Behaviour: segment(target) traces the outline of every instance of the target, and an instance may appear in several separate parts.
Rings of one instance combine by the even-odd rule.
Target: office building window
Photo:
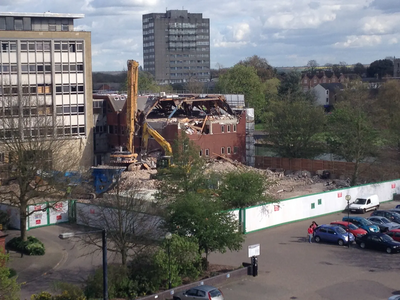
[[[21,18],[14,18],[14,30],[17,30],[22,31],[23,29],[23,19]]]

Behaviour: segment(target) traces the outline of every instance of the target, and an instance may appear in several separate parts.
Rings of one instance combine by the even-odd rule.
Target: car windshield
[[[384,217],[380,219],[382,220],[381,221],[384,223],[391,223],[391,221]]]
[[[217,289],[209,291],[209,293],[212,298],[215,297],[221,296],[221,292]]]
[[[392,212],[393,215],[396,219],[400,219],[400,214],[396,212]]]
[[[366,203],[366,199],[358,198],[354,201],[354,204],[365,204]]]
[[[364,219],[360,219],[360,223],[367,226],[368,225],[373,225],[373,223],[368,220]]]
[[[350,223],[349,225],[349,229],[354,230],[358,229],[359,228],[355,225]]]
[[[339,227],[336,229],[337,233],[342,234],[347,232],[343,229],[343,228]]]
[[[386,242],[390,242],[394,240],[389,236],[385,234],[381,236],[382,240]]]

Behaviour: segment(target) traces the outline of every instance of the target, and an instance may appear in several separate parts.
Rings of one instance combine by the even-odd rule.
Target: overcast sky
[[[218,64],[228,68],[239,61],[255,54],[266,59],[273,67],[290,66],[305,66],[309,60],[315,60],[320,64],[346,62],[351,65],[358,62],[368,64],[378,59],[383,59],[388,56],[400,56],[400,0],[244,0],[240,1],[226,0],[98,0],[0,0],[0,12],[35,12],[74,13],[85,14],[85,18],[75,21],[75,30],[92,31],[92,49],[93,71],[118,71],[126,67],[126,59],[136,59],[142,65],[142,15],[148,13],[161,13],[171,9],[185,9],[192,13],[203,13],[203,17],[210,19],[211,49],[211,67],[215,69]]]

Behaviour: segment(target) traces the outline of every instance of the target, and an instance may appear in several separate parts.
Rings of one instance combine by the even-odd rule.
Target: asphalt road
[[[305,299],[310,300],[363,299],[367,300],[385,299],[395,294],[400,294],[400,253],[391,255],[373,250],[362,250],[355,245],[349,248],[331,244],[309,244],[306,240],[307,229],[312,219],[272,228],[253,233],[247,235],[245,245],[239,253],[212,254],[209,260],[213,263],[232,265],[239,265],[243,262],[251,262],[247,255],[247,246],[260,243],[262,253],[259,257],[259,276],[254,278],[250,276],[240,281],[231,283],[221,288],[227,300],[258,299]],[[325,224],[342,218],[347,213],[337,213],[314,219],[318,224]],[[381,205],[381,209],[390,208],[395,206],[394,202]],[[369,216],[370,212],[363,215]]]

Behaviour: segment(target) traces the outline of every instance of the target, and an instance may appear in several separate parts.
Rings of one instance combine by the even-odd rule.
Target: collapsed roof
[[[169,119],[180,116],[191,117],[219,116],[229,114],[227,115],[235,116],[235,114],[228,104],[224,96],[220,95],[167,95],[165,96],[149,97],[147,101],[143,112],[144,118],[155,118],[166,117]]]

